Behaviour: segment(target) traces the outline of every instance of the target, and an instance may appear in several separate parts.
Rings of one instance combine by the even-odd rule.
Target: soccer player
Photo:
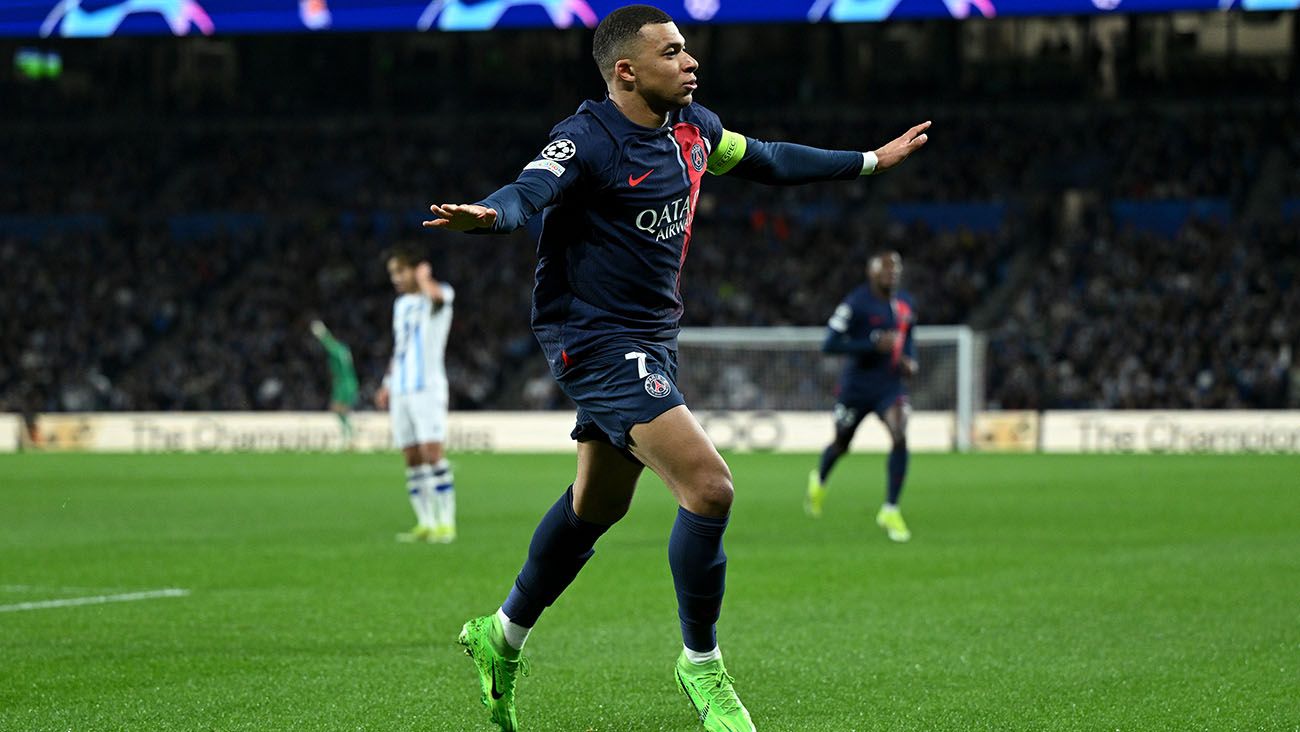
[[[775,186],[852,179],[894,167],[927,142],[927,122],[873,152],[835,151],[755,140],[724,128],[717,115],[693,102],[698,64],[670,16],[652,6],[632,5],[611,12],[595,30],[593,56],[608,86],[607,98],[587,102],[553,129],[549,141],[514,181],[475,204],[434,204],[428,227],[484,233],[513,231],[543,210],[531,323],[561,390],[577,404],[577,467],[574,481],[539,522],[523,566],[499,611],[467,622],[458,638],[475,662],[490,717],[507,732],[518,729],[515,694],[523,644],[543,611],[558,598],[593,554],[596,540],[626,514],[644,467],[661,477],[680,505],[667,545],[684,645],[675,665],[676,681],[696,709],[706,731],[754,730],[724,665],[715,632],[724,593],[726,558],[722,544],[735,492],[728,467],[688,408],[675,383],[681,302],[678,282],[691,240],[691,226],[704,173],[727,174]]]
[[[411,542],[451,543],[456,537],[455,504],[453,473],[444,453],[449,393],[444,358],[452,317],[454,291],[450,284],[433,279],[430,265],[411,251],[397,250],[387,258],[387,267],[393,287],[399,294],[394,303],[393,316],[394,349],[389,371],[376,395],[376,406],[390,411],[394,444],[402,450],[407,467],[407,490],[418,522],[413,530],[398,535],[398,541]]]
[[[354,434],[350,416],[358,398],[358,381],[351,352],[347,345],[336,339],[322,321],[316,320],[310,324],[311,331],[325,349],[327,354],[332,386],[331,397],[331,410],[338,416],[342,433],[343,444],[347,449],[352,446]]]
[[[886,499],[875,520],[894,542],[906,542],[912,537],[898,507],[909,458],[906,433],[910,410],[906,381],[918,371],[913,330],[916,317],[911,297],[899,290],[903,269],[900,253],[889,250],[871,257],[867,270],[868,281],[850,293],[830,317],[824,352],[849,355],[840,381],[834,413],[836,431],[834,440],[824,451],[818,468],[810,473],[806,504],[810,516],[821,517],[827,480],[837,460],[847,452],[858,427],[869,412],[877,414],[889,431],[893,445],[888,459]]]

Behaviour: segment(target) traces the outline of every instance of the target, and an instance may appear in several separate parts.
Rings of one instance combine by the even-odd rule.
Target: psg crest
[[[650,396],[657,398],[662,398],[668,396],[671,391],[671,384],[665,377],[659,374],[650,374],[645,378],[644,385],[645,389]]]
[[[691,150],[690,157],[692,165],[697,172],[703,171],[705,167],[706,159],[703,149],[700,144],[696,143]]]

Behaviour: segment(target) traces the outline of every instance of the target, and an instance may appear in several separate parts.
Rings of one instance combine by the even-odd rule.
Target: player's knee
[[[908,448],[906,433],[900,431],[892,433],[894,449],[906,451]]]
[[[734,498],[734,488],[730,472],[724,465],[719,469],[706,471],[697,478],[695,489],[692,491],[695,507],[694,512],[709,516],[719,517],[727,515],[730,511]]]

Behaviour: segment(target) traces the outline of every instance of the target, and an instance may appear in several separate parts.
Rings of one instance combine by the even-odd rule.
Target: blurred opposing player
[[[397,535],[400,541],[449,543],[456,538],[455,501],[453,474],[444,452],[449,394],[445,365],[445,350],[452,319],[454,291],[450,285],[433,278],[430,265],[411,252],[397,250],[386,261],[392,285],[399,294],[394,304],[393,317],[394,352],[384,384],[376,395],[376,406],[390,411],[394,442],[403,452],[407,468],[407,488],[418,523],[412,531]]]
[[[850,293],[834,312],[823,349],[826,353],[849,355],[841,378],[834,413],[836,432],[834,440],[823,452],[819,468],[810,473],[806,504],[810,516],[821,517],[826,491],[826,482],[836,462],[846,453],[861,422],[870,413],[878,414],[890,433],[893,445],[888,460],[886,500],[875,519],[893,541],[906,543],[911,535],[898,507],[909,459],[906,432],[910,410],[906,381],[918,371],[913,328],[916,318],[912,298],[899,290],[903,269],[901,257],[895,250],[873,255],[867,269],[868,281]]]
[[[684,647],[675,665],[676,682],[694,706],[706,731],[737,732],[755,729],[722,662],[715,631],[724,592],[726,564],[723,542],[734,494],[730,470],[687,407],[676,385],[677,339],[682,311],[679,283],[704,172],[778,185],[852,179],[897,165],[927,142],[924,123],[874,152],[833,151],[756,140],[725,129],[716,115],[693,102],[698,65],[670,16],[651,6],[633,5],[610,12],[595,31],[593,55],[609,89],[604,100],[587,102],[552,130],[550,141],[514,182],[475,204],[434,204],[428,226],[456,231],[509,232],[545,209],[534,292],[533,328],[560,387],[577,405],[578,462],[575,480],[538,524],[523,567],[500,611],[466,622],[459,639],[477,664],[484,703],[503,730],[518,729],[514,696],[523,642],[546,607],[555,601],[593,555],[596,540],[627,513],[642,469],[647,466],[662,478],[680,505],[668,544]]]
[[[317,320],[310,324],[312,333],[326,350],[331,378],[331,409],[339,418],[344,447],[349,448],[353,445],[354,432],[350,417],[358,396],[358,381],[351,352],[347,345],[335,338],[321,321]]]

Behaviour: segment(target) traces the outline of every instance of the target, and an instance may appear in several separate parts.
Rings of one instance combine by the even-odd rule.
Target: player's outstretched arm
[[[426,228],[439,228],[470,233],[508,233],[521,227],[533,216],[559,199],[565,188],[577,178],[576,173],[567,181],[558,180],[552,174],[526,170],[517,180],[501,188],[480,202],[472,204],[437,204],[429,206],[434,218],[423,223]]]
[[[927,121],[912,128],[898,138],[871,152],[828,150],[787,142],[765,142],[725,130],[717,147],[709,159],[709,172],[718,175],[726,174],[770,185],[792,185],[835,180],[852,180],[864,175],[876,174],[896,167],[928,142],[927,131],[932,123]]]
[[[553,131],[553,139],[532,162],[526,165],[515,181],[497,190],[484,199],[472,204],[436,204],[429,207],[433,218],[424,222],[425,228],[437,228],[470,233],[508,233],[525,225],[530,218],[560,200],[564,193],[582,179],[592,160],[611,154],[606,140],[601,139],[589,143],[590,136],[575,127],[571,135],[564,131]]]

